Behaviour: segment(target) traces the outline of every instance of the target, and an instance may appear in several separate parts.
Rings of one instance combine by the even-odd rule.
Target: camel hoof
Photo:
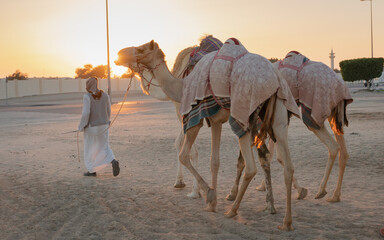
[[[255,188],[257,189],[255,190],[262,191],[266,191],[266,189],[265,185],[261,184]]]
[[[324,189],[323,191],[317,193],[316,197],[314,198],[316,199],[320,199],[324,197],[327,193]]]
[[[176,188],[180,189],[185,187],[186,186],[184,182],[182,181],[184,180],[177,180],[175,184],[174,183],[174,188]]]
[[[209,188],[207,192],[206,203],[207,201],[208,205],[207,210],[213,212],[215,212],[215,210],[217,202],[216,191],[213,189]]]
[[[278,229],[284,231],[293,231],[294,229],[291,224],[283,224],[283,226],[278,226]]]
[[[275,205],[269,204],[265,207],[264,211],[267,211],[271,214],[276,214],[277,211],[276,210],[274,206]]]
[[[298,200],[302,200],[307,196],[308,190],[305,188],[301,188],[298,193],[297,198]]]
[[[187,197],[192,199],[196,199],[201,198],[201,196],[200,192],[192,192],[188,194],[187,193]]]
[[[236,216],[237,215],[236,211],[233,211],[232,209],[228,211],[223,215],[227,218],[232,218]]]
[[[232,193],[226,196],[226,200],[230,201],[234,201],[236,198],[237,194],[234,194]]]
[[[209,204],[204,210],[208,212],[216,212],[215,207],[213,207],[213,206]]]
[[[325,201],[330,202],[340,202],[340,198],[341,197],[333,196],[329,198]]]

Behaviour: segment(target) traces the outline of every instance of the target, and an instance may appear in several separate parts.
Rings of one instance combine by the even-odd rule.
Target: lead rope
[[[78,162],[80,162],[80,154],[79,139],[79,131],[77,131],[77,146],[78,156],[77,154],[78,158]]]
[[[131,76],[130,81],[128,85],[127,89],[120,107],[117,113],[112,121],[108,127],[109,128],[107,128],[97,135],[103,134],[106,131],[112,126],[120,112],[124,104],[128,93],[131,87],[131,83],[132,83],[133,76]],[[77,131],[77,144],[78,160],[80,163],[80,154],[79,137],[79,131]]]

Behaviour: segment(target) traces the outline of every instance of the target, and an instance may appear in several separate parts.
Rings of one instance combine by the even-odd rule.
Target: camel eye
[[[137,53],[142,54],[144,53],[144,49],[137,49]]]

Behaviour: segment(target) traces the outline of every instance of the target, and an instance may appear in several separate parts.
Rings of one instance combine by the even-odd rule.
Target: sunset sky
[[[231,37],[237,37],[249,51],[270,58],[283,58],[289,50],[298,50],[312,60],[321,61],[330,65],[329,53],[332,47],[336,54],[335,67],[339,68],[338,62],[343,60],[371,56],[370,13],[370,2],[357,0],[227,0],[142,0],[138,1],[126,0],[109,0],[110,51],[112,74],[120,75],[127,69],[113,65],[119,50],[126,47],[140,45],[154,39],[164,51],[169,68],[171,68],[178,53],[184,48],[198,44],[198,39],[205,34],[212,34],[223,41]],[[0,58],[0,78],[10,75],[17,69],[31,77],[75,77],[75,69],[86,64],[100,65],[107,64],[105,0],[0,0]],[[384,57],[384,0],[373,0],[374,57]]]

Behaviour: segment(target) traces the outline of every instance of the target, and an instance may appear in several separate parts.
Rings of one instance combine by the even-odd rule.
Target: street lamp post
[[[373,58],[373,26],[372,11],[372,0],[359,0],[362,1],[370,1],[370,5],[371,21],[371,58]]]
[[[8,105],[8,88],[7,83],[8,85],[8,80],[6,77],[5,81],[6,91],[6,100],[5,104]]]
[[[112,102],[111,91],[111,87],[110,70],[110,61],[109,44],[109,31],[108,14],[108,0],[106,0],[106,18],[107,36],[107,50],[108,70],[108,94],[110,98],[111,103]]]

